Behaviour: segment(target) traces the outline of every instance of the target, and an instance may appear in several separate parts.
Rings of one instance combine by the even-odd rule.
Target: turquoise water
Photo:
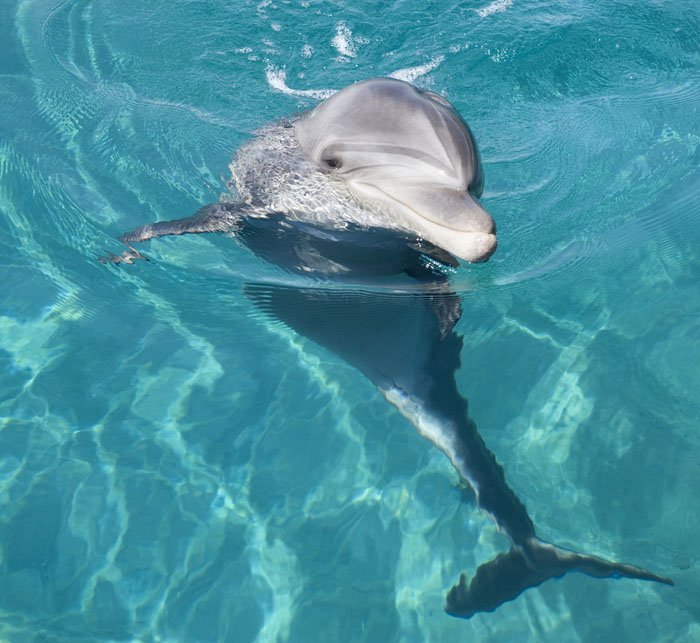
[[[417,2],[132,2],[3,0],[0,11],[0,449],[0,639],[11,641],[141,640],[190,641],[700,641],[700,250],[700,6],[695,2]],[[483,435],[547,541],[647,567],[674,578],[675,588],[627,580],[604,581],[573,574],[530,591],[495,612],[460,621],[443,613],[444,593],[459,577],[508,547],[505,539],[459,487],[451,467],[362,376],[333,355],[259,314],[241,290],[248,280],[281,281],[283,273],[227,238],[207,236],[160,239],[143,248],[151,262],[109,267],[96,262],[120,233],[149,221],[186,216],[224,191],[230,156],[260,125],[311,107],[329,91],[370,76],[394,74],[447,96],[470,123],[481,148],[486,178],[483,203],[499,224],[499,250],[487,265],[463,266],[452,278],[465,310],[457,328],[465,337],[459,383]]]

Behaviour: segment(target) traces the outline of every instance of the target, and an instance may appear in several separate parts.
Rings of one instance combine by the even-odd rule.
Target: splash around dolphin
[[[477,504],[512,542],[510,550],[481,565],[470,583],[464,574],[447,595],[446,612],[465,618],[491,610],[545,581],[575,571],[602,578],[624,577],[673,585],[671,580],[641,568],[569,551],[539,539],[525,506],[506,482],[504,471],[484,442],[455,383],[464,341],[454,328],[461,314],[461,299],[450,289],[447,266],[488,260],[497,246],[494,221],[479,203],[484,181],[478,149],[469,127],[446,99],[400,80],[379,78],[350,85],[299,118],[264,128],[238,151],[231,165],[231,195],[185,219],[148,224],[119,238],[130,248],[120,257],[113,255],[105,261],[128,262],[144,257],[131,244],[164,235],[212,232],[231,233],[262,258],[302,274],[314,273],[331,280],[391,278],[414,285],[404,296],[389,295],[378,290],[294,288],[258,284],[245,286],[246,295],[263,311],[347,361],[375,383],[390,403],[409,419],[419,433],[441,450],[476,494]]]

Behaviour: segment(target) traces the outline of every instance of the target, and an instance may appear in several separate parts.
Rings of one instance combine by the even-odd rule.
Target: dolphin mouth
[[[492,232],[485,232],[474,230],[460,230],[444,224],[438,223],[418,212],[413,209],[414,219],[410,228],[427,240],[465,261],[471,263],[485,263],[495,253],[498,243],[496,235]]]
[[[425,238],[463,260],[472,263],[485,263],[495,253],[498,244],[496,235],[489,233],[456,231],[448,228],[441,230],[432,230],[425,234]]]
[[[497,249],[496,227],[492,218],[470,194],[442,187],[410,185],[396,183],[390,186],[386,184],[362,182],[352,185],[355,189],[391,207],[399,216],[396,221],[399,226],[408,229],[419,236],[459,258],[470,263],[482,263],[487,261]]]

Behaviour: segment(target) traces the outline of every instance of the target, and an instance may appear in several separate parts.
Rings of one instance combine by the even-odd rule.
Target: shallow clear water
[[[697,2],[397,2],[390,4],[340,2],[170,3],[5,0],[0,6],[0,469],[0,633],[3,640],[344,641],[700,641],[700,288],[700,9]],[[631,580],[603,581],[574,574],[529,591],[496,611],[463,622],[443,613],[444,593],[459,577],[508,547],[505,539],[459,488],[448,461],[419,436],[367,380],[333,355],[257,313],[241,291],[248,280],[281,280],[284,275],[229,239],[208,236],[154,240],[144,250],[152,262],[116,267],[96,262],[121,232],[150,221],[187,215],[223,192],[231,153],[262,124],[310,107],[329,91],[373,75],[394,74],[446,95],[469,121],[480,145],[487,177],[483,203],[498,222],[500,248],[488,265],[464,266],[452,278],[465,310],[457,328],[465,337],[459,383],[484,437],[547,541],[637,564],[674,577],[675,589]]]

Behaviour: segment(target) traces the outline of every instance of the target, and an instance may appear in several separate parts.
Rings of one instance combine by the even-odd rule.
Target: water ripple
[[[545,2],[418,3],[401,0],[367,8],[357,3],[163,3],[23,0],[0,9],[0,257],[4,280],[0,310],[0,568],[0,638],[23,639],[313,640],[624,640],[632,636],[695,640],[697,532],[687,513],[697,498],[697,300],[700,194],[698,11],[693,2],[600,4]],[[185,216],[221,195],[230,156],[258,127],[314,105],[338,88],[371,75],[391,75],[446,95],[471,124],[480,145],[487,178],[483,203],[499,223],[499,250],[487,265],[463,266],[449,274],[451,286],[462,300],[463,365],[458,383],[515,488],[558,541],[637,556],[652,566],[681,568],[673,595],[611,583],[593,597],[581,577],[527,594],[490,617],[454,622],[441,614],[444,587],[508,545],[456,486],[448,462],[427,447],[352,369],[254,307],[244,292],[276,287],[359,291],[388,299],[416,295],[415,287],[390,281],[342,284],[296,275],[261,260],[233,238],[217,236],[157,240],[143,249],[152,261],[125,267],[101,266],[95,257],[117,248],[116,235],[148,221]]]

